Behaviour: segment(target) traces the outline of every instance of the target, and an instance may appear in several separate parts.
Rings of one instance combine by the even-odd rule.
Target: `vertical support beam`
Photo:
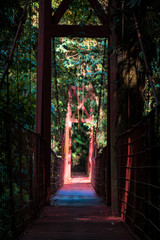
[[[45,191],[46,203],[49,204],[50,202],[50,160],[51,148],[50,144],[51,136],[51,36],[50,32],[51,28],[51,0],[40,0],[39,19],[39,25],[38,48],[38,67],[37,72],[38,76],[37,83],[37,91],[36,114],[36,133],[45,138],[46,142],[45,151],[44,157],[45,157],[44,161],[45,171]]]
[[[64,183],[68,183],[67,182],[71,176],[71,136],[72,120],[71,122],[72,111],[71,106],[72,102],[72,98],[71,87],[68,91],[69,100],[68,101],[67,115],[66,119],[65,134],[65,139],[64,156],[65,156],[64,163]]]
[[[72,160],[71,155],[71,148],[72,142],[71,135],[72,121],[70,121],[69,130],[69,148],[68,163],[68,179],[72,178],[71,177],[71,158]]]
[[[89,149],[89,154],[88,169],[88,174],[89,178],[91,178],[92,170],[92,163],[94,155],[94,127],[92,124],[90,136]],[[92,107],[93,101],[93,96],[90,92],[91,98],[90,96],[91,102],[91,106],[90,110],[91,118],[92,123],[94,123],[94,108]],[[89,85],[89,91],[92,92],[92,85]]]
[[[89,145],[89,152],[88,167],[88,177],[91,178],[92,168],[93,155],[94,149],[94,145],[93,147],[94,142],[93,127],[92,125],[90,132]]]
[[[72,94],[70,89],[69,94],[69,123],[68,121],[69,127],[69,147],[68,162],[68,179],[71,178],[71,147],[72,143],[71,139],[71,135],[72,121],[71,119],[72,115],[72,106],[71,108],[72,104]]]
[[[117,87],[116,83],[117,79],[117,58],[116,54],[114,50],[116,49],[116,41],[117,41],[116,37],[115,26],[113,21],[113,17],[112,17],[116,8],[116,1],[114,0],[110,0],[109,3],[110,24],[110,26],[111,31],[109,38],[109,48],[113,50],[109,53],[109,61],[108,65],[109,71],[109,78],[108,89],[109,97],[108,101],[109,107],[108,105],[109,110],[108,115],[109,113],[109,120],[108,124],[109,128],[109,145],[110,149],[109,150],[111,165],[111,199],[112,213],[114,216],[118,216],[118,196],[117,175],[117,158],[116,153],[117,149],[116,144],[116,132],[115,127],[116,129],[117,108]]]
[[[88,160],[88,164],[87,169],[88,167],[87,172],[87,176],[90,177],[90,173],[91,173],[90,169],[91,163],[91,156],[92,148],[91,150],[92,146],[92,133],[90,129],[89,143],[89,151]]]

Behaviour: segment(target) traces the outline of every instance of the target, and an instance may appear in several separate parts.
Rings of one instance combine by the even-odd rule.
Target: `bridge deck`
[[[80,177],[72,178],[71,181],[66,184],[57,192],[56,196],[51,198],[51,206],[46,207],[43,212],[41,216],[36,220],[31,228],[26,233],[23,239],[26,240],[38,239],[71,240],[80,240],[78,239],[88,240],[92,239],[93,240],[129,240],[133,239],[130,235],[126,229],[124,224],[120,218],[112,217],[110,208],[106,207],[102,199],[96,195],[87,177]]]

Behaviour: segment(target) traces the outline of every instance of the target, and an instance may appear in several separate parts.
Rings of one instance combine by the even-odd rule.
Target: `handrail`
[[[148,117],[154,113],[152,112],[155,112],[158,108],[160,111],[160,104],[159,104],[154,108],[145,116],[143,116],[143,119],[136,124],[131,127],[130,129],[126,130],[124,130],[126,131],[118,135],[118,139],[122,136],[128,134],[134,130],[134,129],[140,125],[148,118],[150,118]]]
[[[53,150],[52,148],[51,150],[51,163],[50,172],[51,176],[50,174],[51,190],[51,196],[53,196],[63,184],[64,176],[63,177],[64,173],[64,162],[62,158],[57,156],[57,155]]]
[[[118,186],[119,200],[119,209],[121,216],[126,222],[135,234],[139,236],[143,239],[146,237],[148,239],[152,238],[157,239],[159,235],[160,229],[158,225],[158,220],[160,208],[158,203],[159,192],[160,188],[158,184],[159,175],[160,169],[159,159],[160,135],[158,130],[160,126],[160,120],[159,118],[160,108],[156,108],[139,123],[130,130],[120,135],[117,141]]]

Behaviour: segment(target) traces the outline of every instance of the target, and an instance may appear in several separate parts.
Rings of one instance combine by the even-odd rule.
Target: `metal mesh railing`
[[[136,234],[142,239],[146,239],[155,240],[159,239],[160,233],[160,105],[148,115],[141,123],[136,126],[131,130],[120,136],[118,140],[118,178],[119,200],[119,208],[121,215],[132,229],[132,231]]]
[[[104,197],[106,196],[106,184],[107,180],[106,178],[107,174],[106,174],[107,152],[107,148],[106,146],[103,150],[103,152],[97,158],[93,159],[92,164],[92,185],[94,188],[97,194]]]
[[[55,194],[59,188],[63,185],[64,181],[64,160],[62,158],[58,157],[57,156],[53,150],[51,152],[51,177],[50,175],[51,183],[51,196]]]
[[[1,193],[0,198],[0,239],[14,239],[22,233],[31,221],[41,210],[45,202],[44,175],[44,162],[45,140],[39,136],[28,130],[20,123],[16,121],[11,120],[9,113],[0,112],[0,189]]]

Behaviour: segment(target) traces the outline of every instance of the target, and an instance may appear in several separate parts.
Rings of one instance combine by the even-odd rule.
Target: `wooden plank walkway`
[[[69,183],[64,185],[51,200],[51,206],[46,207],[43,212],[41,216],[37,219],[29,230],[24,234],[23,240],[35,240],[39,239],[54,240],[129,240],[133,239],[130,235],[126,229],[124,224],[121,219],[116,217],[112,217],[110,208],[106,207],[102,199],[96,195],[90,183],[88,178],[84,177],[78,177],[72,178]]]

